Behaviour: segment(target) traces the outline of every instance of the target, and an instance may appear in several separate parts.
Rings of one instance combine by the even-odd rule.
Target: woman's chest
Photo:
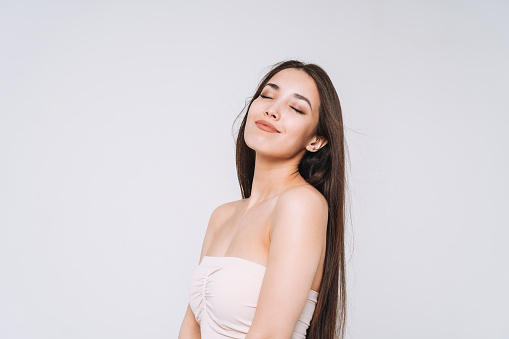
[[[232,256],[246,259],[265,266],[267,262],[270,244],[270,235],[271,223],[274,207],[268,203],[264,203],[259,206],[255,206],[245,213],[241,207],[228,219],[224,221],[218,229],[211,244],[204,255],[210,256]]]

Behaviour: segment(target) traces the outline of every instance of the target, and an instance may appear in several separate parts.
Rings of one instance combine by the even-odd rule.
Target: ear
[[[328,140],[326,139],[322,136],[316,136],[312,139],[314,140],[306,146],[306,149],[311,152],[316,152],[328,143]]]

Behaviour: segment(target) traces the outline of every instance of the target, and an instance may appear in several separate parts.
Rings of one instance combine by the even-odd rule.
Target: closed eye
[[[303,114],[305,113],[291,106],[290,107],[301,114]]]
[[[296,107],[291,106],[289,106],[297,112],[301,114],[304,114],[304,112],[295,108]],[[262,98],[268,99],[272,99],[270,97],[262,95],[263,94],[258,95]]]

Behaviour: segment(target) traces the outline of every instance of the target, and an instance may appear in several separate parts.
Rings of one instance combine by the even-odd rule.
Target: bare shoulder
[[[274,222],[274,228],[278,223],[284,227],[295,227],[295,225],[302,225],[298,227],[314,229],[314,231],[325,234],[326,232],[328,216],[328,202],[321,192],[311,185],[294,186],[286,190],[279,196],[275,206],[273,215],[274,221],[279,220],[287,222]],[[308,223],[297,222],[298,220],[302,221],[304,220],[313,221]]]
[[[243,200],[237,200],[222,204],[215,208],[212,213],[210,217],[209,224],[208,228],[212,228],[215,231],[230,217],[232,216],[239,204]]]
[[[200,258],[200,262],[208,251],[209,248],[213,242],[217,232],[219,229],[230,216],[232,216],[241,200],[238,200],[222,204],[215,208],[211,214],[205,234],[203,240]]]
[[[296,205],[318,213],[328,213],[328,203],[326,199],[321,192],[317,190],[314,186],[310,185],[302,185],[290,188],[281,193],[276,204],[276,208],[287,208],[289,204],[292,205]]]

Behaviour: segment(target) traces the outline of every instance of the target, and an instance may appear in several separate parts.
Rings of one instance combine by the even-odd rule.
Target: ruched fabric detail
[[[200,326],[202,339],[234,338],[238,339],[245,338],[253,320],[262,283],[265,272],[265,266],[238,257],[216,257],[204,256],[199,266],[194,271],[189,288],[189,303],[197,321]],[[318,294],[315,290],[310,290],[309,295],[303,310],[297,322],[292,339],[304,339],[309,325],[317,302]]]

